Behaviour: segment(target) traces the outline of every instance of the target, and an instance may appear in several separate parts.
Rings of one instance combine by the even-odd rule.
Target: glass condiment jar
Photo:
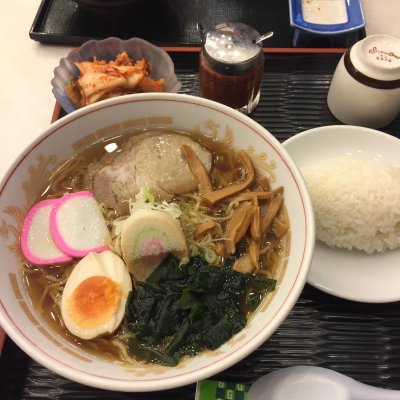
[[[220,24],[206,34],[204,44],[200,52],[200,96],[222,103],[246,114],[251,113],[258,104],[260,96],[260,89],[265,60],[261,44],[255,42],[259,36],[259,32],[245,24],[234,22]]]

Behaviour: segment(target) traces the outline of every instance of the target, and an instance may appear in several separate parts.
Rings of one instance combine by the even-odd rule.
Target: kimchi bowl
[[[156,81],[162,80],[161,88],[166,92],[176,93],[180,90],[181,86],[174,71],[174,63],[166,51],[140,38],[133,38],[125,40],[114,37],[110,37],[103,40],[90,40],[71,52],[66,57],[61,59],[59,64],[54,70],[54,76],[51,82],[53,94],[64,110],[69,113],[91,102],[96,102],[109,97],[113,97],[134,91],[154,91],[155,89],[147,88],[141,89],[137,83],[139,79],[135,79],[138,74],[134,69],[139,69],[138,73],[142,74],[142,65],[136,68],[136,63],[144,59],[149,67],[145,69],[145,74],[149,73],[149,78]],[[77,81],[80,75],[79,65],[83,62],[96,63],[115,63],[118,56],[126,52],[127,56],[124,60],[116,63],[123,66],[115,65],[113,71],[104,74],[104,70],[108,65],[104,66],[101,71],[88,70],[92,74],[85,76],[84,89],[89,99],[81,104],[76,104],[80,99],[75,100],[68,91]],[[134,66],[127,71],[126,64],[128,57]],[[95,86],[100,87],[105,76],[107,84],[97,90],[92,90]],[[79,87],[76,92],[83,88]],[[92,100],[89,96],[93,96]]]
[[[110,390],[132,392],[160,391],[187,385],[210,377],[239,362],[266,341],[279,327],[294,306],[305,284],[313,252],[315,232],[312,206],[305,184],[297,167],[283,147],[268,131],[248,117],[228,107],[206,99],[181,94],[163,93],[146,93],[113,98],[82,108],[59,119],[27,146],[2,179],[0,197],[1,223],[4,228],[0,249],[3,265],[0,271],[0,278],[3,283],[0,295],[0,324],[12,340],[34,360],[63,377],[90,386]],[[204,347],[185,354],[176,362],[170,357],[161,362],[145,359],[147,352],[135,353],[136,349],[149,349],[148,345],[122,349],[116,342],[126,339],[126,331],[103,332],[94,339],[67,330],[63,313],[75,308],[69,302],[63,310],[63,297],[75,271],[88,256],[74,255],[72,261],[53,265],[32,265],[21,247],[26,238],[20,236],[39,200],[58,201],[53,191],[59,186],[62,198],[66,192],[75,192],[72,186],[83,182],[75,172],[64,180],[57,179],[57,174],[67,166],[74,171],[82,170],[82,164],[95,147],[102,149],[107,159],[106,169],[110,166],[110,157],[118,157],[127,148],[119,144],[130,137],[139,146],[147,139],[138,140],[139,136],[153,131],[163,135],[167,132],[179,132],[179,140],[192,140],[207,150],[210,143],[218,143],[210,155],[237,152],[239,162],[246,166],[229,189],[237,189],[251,174],[252,165],[257,179],[268,178],[270,193],[279,193],[283,198],[282,214],[287,228],[278,243],[282,244],[274,268],[263,266],[265,274],[258,275],[259,269],[251,272],[228,269],[227,274],[234,274],[234,281],[257,282],[257,284],[274,281],[273,287],[258,297],[258,303],[247,316],[242,327],[213,348]],[[208,277],[226,269],[208,257],[200,256],[207,260],[207,272],[198,280],[203,283],[202,289],[186,304],[191,304],[204,292],[209,298],[219,296],[208,292],[214,283]],[[140,290],[154,287],[165,279],[152,273],[142,284],[141,277],[132,279],[132,289],[127,304],[137,300]],[[86,208],[89,194],[84,192],[66,194],[69,198],[83,201],[75,210],[84,220],[89,213]],[[188,270],[193,255],[190,250],[180,264],[173,264],[178,278]],[[210,311],[192,308],[191,319],[197,317],[197,325],[205,324]],[[120,257],[108,241],[109,250],[88,253],[93,260],[97,254],[108,253],[107,257]],[[71,212],[65,222],[72,235],[80,221],[72,219]],[[171,201],[179,203],[179,195],[164,202],[162,210],[176,210]],[[212,188],[204,193],[220,194],[224,187],[217,187],[215,175],[211,180]],[[258,187],[248,186],[239,196],[257,196]],[[40,287],[40,282],[53,287],[34,293],[35,287]],[[133,205],[130,209],[131,214],[124,222],[122,233],[135,212]],[[142,340],[138,333],[130,333],[128,339],[133,340]],[[159,163],[156,152],[150,154],[150,162]],[[67,268],[72,268],[66,284],[63,280]],[[140,326],[148,332],[154,330],[146,322]],[[121,323],[135,323],[131,317],[125,316]],[[186,298],[194,289],[184,285]],[[125,259],[124,251],[119,261],[113,264],[116,268]],[[266,204],[262,195],[258,203],[261,209]],[[208,197],[207,209],[212,210],[213,201]],[[62,319],[55,321],[53,317],[59,313],[60,306]],[[243,253],[247,240],[238,245]],[[135,197],[134,205],[138,203],[143,191]],[[139,147],[135,148],[136,159],[140,158]],[[47,296],[57,286],[53,299]],[[149,322],[157,311],[149,311]],[[225,324],[231,317],[225,316],[220,320]],[[151,212],[150,207],[143,211],[147,217]],[[175,228],[185,223],[173,221]],[[43,246],[32,251],[47,251]],[[214,331],[215,326],[207,326],[207,331]],[[234,258],[240,256],[239,252],[231,252]],[[229,176],[231,172],[229,167],[224,170]],[[224,336],[228,328],[219,331]],[[54,207],[57,211],[65,202]],[[162,224],[154,224],[157,231]],[[112,345],[119,359],[113,355]],[[27,228],[35,229],[33,222]],[[78,245],[84,241],[80,235]],[[179,258],[173,247],[172,253]],[[51,222],[57,224],[57,217]],[[145,138],[155,138],[152,134]]]

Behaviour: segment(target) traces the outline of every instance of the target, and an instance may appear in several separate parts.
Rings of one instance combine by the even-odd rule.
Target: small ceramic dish
[[[400,256],[400,248],[380,253],[367,254],[363,251],[332,248],[317,239],[310,271],[306,280],[309,284],[325,292],[338,297],[350,300],[369,303],[380,303],[396,301],[400,300],[400,286],[398,261]],[[399,154],[400,150],[400,139],[376,130],[357,126],[333,125],[308,130],[295,135],[282,144],[295,161],[300,170],[319,160],[345,156],[374,160],[400,168]]]
[[[115,37],[111,37],[103,40],[91,40],[86,42],[80,47],[73,51],[66,57],[61,59],[59,64],[54,70],[54,77],[51,82],[52,86],[52,92],[64,110],[69,113],[78,109],[70,100],[67,95],[65,89],[72,75],[75,78],[79,76],[79,71],[74,62],[87,61],[92,61],[94,56],[99,60],[112,60],[121,52],[126,51],[131,58],[135,61],[145,57],[152,67],[152,78],[157,79],[164,78],[165,82],[164,87],[166,92],[177,93],[181,87],[181,82],[179,82],[174,71],[174,65],[168,53],[162,49],[140,38],[132,38],[125,41]]]
[[[365,25],[364,17],[360,0],[289,0],[290,25],[295,28],[300,29],[315,34],[329,35],[332,34],[340,34],[363,28]]]

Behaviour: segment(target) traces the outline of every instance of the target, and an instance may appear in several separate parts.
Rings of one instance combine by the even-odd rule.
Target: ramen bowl
[[[1,184],[0,201],[2,236],[0,251],[3,262],[0,271],[0,278],[3,283],[0,293],[0,324],[14,342],[34,360],[62,376],[86,385],[111,390],[138,392],[163,390],[186,385],[209,377],[237,363],[260,346],[275,332],[294,306],[304,286],[312,256],[315,234],[312,206],[305,184],[295,164],[282,146],[268,131],[248,117],[228,107],[205,99],[181,94],[151,93],[119,97],[85,107],[58,120],[27,146],[5,175]],[[245,327],[227,342],[213,351],[204,351],[193,357],[185,359],[175,367],[138,363],[127,365],[115,362],[99,354],[94,354],[84,351],[47,324],[44,316],[33,305],[28,295],[20,267],[23,260],[19,240],[19,234],[23,220],[32,202],[43,190],[50,173],[59,165],[94,142],[113,143],[111,139],[145,129],[168,128],[204,135],[223,142],[228,146],[243,150],[250,156],[258,173],[266,175],[273,187],[283,185],[286,210],[290,223],[285,252],[276,275],[277,283],[276,290],[266,296]]]

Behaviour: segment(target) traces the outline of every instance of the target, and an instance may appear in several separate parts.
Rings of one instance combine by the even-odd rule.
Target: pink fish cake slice
[[[53,238],[57,246],[68,255],[75,257],[83,257],[90,252],[100,252],[108,249],[108,244],[110,241],[110,235],[105,220],[97,202],[90,191],[82,191],[68,194],[58,199],[51,212],[50,219],[50,227]]]
[[[23,223],[21,235],[21,248],[24,255],[28,261],[38,265],[49,265],[68,262],[72,259],[71,257],[58,248],[53,239],[50,228],[50,214],[57,200],[50,199],[48,200],[44,200],[38,203],[30,209]]]

